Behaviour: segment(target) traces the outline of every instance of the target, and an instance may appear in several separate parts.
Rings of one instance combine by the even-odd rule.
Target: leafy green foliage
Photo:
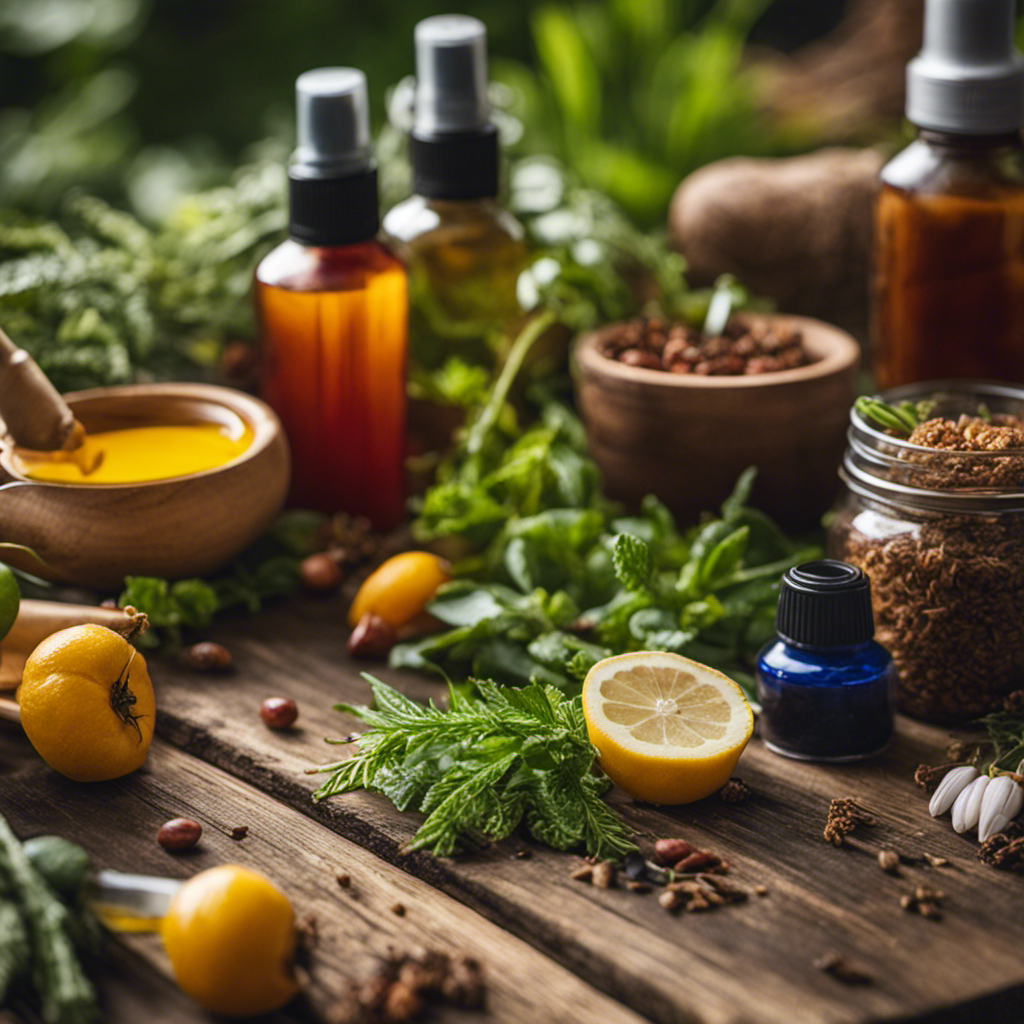
[[[633,218],[646,227],[663,220],[672,190],[686,173],[723,156],[787,151],[809,140],[767,124],[758,110],[756,73],[748,69],[743,48],[751,28],[770,0],[717,0],[709,5],[645,0],[614,2],[578,1],[540,4],[532,11],[531,24],[540,71],[512,61],[495,61],[495,73],[517,93],[524,132],[521,149],[556,153],[588,185],[613,197]]]
[[[315,793],[316,800],[362,788],[385,794],[400,811],[420,811],[428,816],[408,847],[446,856],[475,842],[505,838],[522,823],[536,839],[559,850],[583,846],[591,856],[617,859],[633,848],[630,829],[602,798],[611,782],[594,768],[595,752],[588,739],[579,696],[568,700],[555,688],[536,684],[513,690],[485,681],[477,682],[478,698],[468,698],[451,688],[448,711],[416,703],[368,675],[376,707],[337,705],[337,710],[356,716],[368,725],[354,757],[318,769],[331,776]]]
[[[61,391],[131,381],[143,377],[195,376],[216,357],[221,341],[253,335],[253,317],[247,296],[256,259],[284,228],[283,170],[260,164],[240,173],[234,185],[185,199],[161,228],[155,231],[94,197],[76,196],[65,203],[60,222],[32,221],[12,212],[0,217],[0,321],[14,342],[27,349]]]
[[[574,693],[587,670],[603,657],[632,650],[664,650],[682,654],[726,671],[754,697],[749,668],[756,650],[772,635],[779,580],[787,568],[820,552],[791,542],[766,515],[747,506],[755,471],[744,472],[719,514],[681,532],[668,509],[652,495],[645,499],[639,516],[623,516],[599,494],[599,471],[585,453],[585,435],[577,418],[558,402],[546,401],[537,424],[513,440],[515,428],[496,419],[472,456],[463,449],[446,469],[444,479],[427,493],[416,529],[424,540],[456,535],[476,552],[456,567],[461,578],[441,588],[429,609],[449,630],[394,647],[390,663],[395,667],[442,671],[451,678],[483,677],[518,686],[537,681]]]

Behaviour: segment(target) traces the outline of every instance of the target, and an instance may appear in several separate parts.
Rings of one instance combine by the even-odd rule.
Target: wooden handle
[[[21,724],[21,719],[20,708],[16,701],[4,698],[0,698],[0,720],[5,720]]]
[[[73,434],[76,423],[72,411],[32,357],[13,343],[0,328],[0,413],[11,437],[18,446],[38,451],[57,451],[74,441]]]

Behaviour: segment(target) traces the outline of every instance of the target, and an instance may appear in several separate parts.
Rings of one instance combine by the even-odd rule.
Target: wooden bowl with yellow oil
[[[0,549],[2,560],[46,579],[99,589],[119,590],[126,575],[149,575],[172,579],[210,575],[226,565],[266,529],[283,506],[288,486],[290,465],[286,439],[276,415],[262,402],[244,393],[209,384],[164,383],[93,389],[63,396],[89,434],[156,425],[219,424],[236,428],[240,420],[252,438],[238,456],[214,468],[161,479],[122,483],[46,482],[27,478],[23,465],[9,444],[0,448],[0,471],[7,482],[0,489],[0,541],[26,545],[39,555],[39,559],[14,549]]]

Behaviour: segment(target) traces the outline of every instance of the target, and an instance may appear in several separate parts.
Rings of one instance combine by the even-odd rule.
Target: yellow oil
[[[236,458],[248,448],[253,438],[252,431],[241,420],[231,424],[209,423],[181,425],[152,425],[88,434],[79,448],[69,452],[42,453],[17,450],[21,471],[29,478],[42,481],[84,484],[125,484],[172,478],[219,467]]]
[[[100,903],[93,903],[92,908],[103,925],[110,930],[127,933],[147,933],[160,931],[163,916],[149,916],[133,915],[122,907]]]

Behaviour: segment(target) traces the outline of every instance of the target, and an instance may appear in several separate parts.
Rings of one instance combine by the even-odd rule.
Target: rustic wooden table
[[[389,948],[469,950],[483,960],[490,988],[486,1015],[440,1009],[431,1019],[446,1022],[482,1020],[512,1024],[777,1024],[865,1024],[876,1021],[1017,1022],[1024,1019],[1024,881],[978,863],[975,843],[927,816],[926,797],[911,781],[915,764],[938,761],[948,738],[943,731],[902,720],[897,741],[884,756],[859,766],[813,766],[774,757],[755,738],[737,769],[754,793],[744,804],[728,805],[715,798],[669,811],[623,802],[623,810],[644,837],[682,836],[727,856],[739,884],[768,886],[768,895],[710,913],[669,915],[651,895],[595,888],[569,879],[580,859],[512,839],[471,857],[448,861],[402,850],[417,822],[380,797],[359,792],[314,805],[310,795],[320,779],[304,770],[337,755],[322,738],[343,735],[357,724],[331,709],[335,701],[366,702],[369,689],[344,654],[344,606],[340,600],[297,599],[258,616],[224,623],[214,633],[234,654],[237,671],[227,677],[197,675],[168,660],[152,660],[159,705],[157,736],[144,769],[109,784],[76,785],[44,766],[15,726],[0,724],[0,807],[21,837],[53,831],[82,843],[101,867],[181,877],[227,861],[253,866],[279,882],[301,914],[314,913],[319,931],[307,1003],[279,1016],[286,1020],[325,1009],[346,978],[367,975]],[[101,984],[110,1022],[193,1022],[208,1019],[175,987],[156,937],[130,936],[115,940]],[[821,836],[830,798],[852,795],[877,814],[878,825],[858,831],[858,845],[834,849]],[[186,856],[165,853],[153,838],[160,823],[179,814],[200,820],[206,830],[199,848]],[[903,867],[897,877],[881,872],[874,852],[883,848],[947,856],[953,868]],[[875,983],[851,988],[812,966],[816,957],[833,949],[870,972]],[[261,700],[272,695],[292,696],[301,710],[295,730],[271,733],[257,716]],[[902,911],[898,898],[920,884],[948,893],[942,921]],[[441,696],[444,687],[433,680],[381,671],[381,676],[415,697]],[[348,891],[334,881],[338,871],[352,876]],[[237,825],[249,826],[242,841],[228,835]]]

